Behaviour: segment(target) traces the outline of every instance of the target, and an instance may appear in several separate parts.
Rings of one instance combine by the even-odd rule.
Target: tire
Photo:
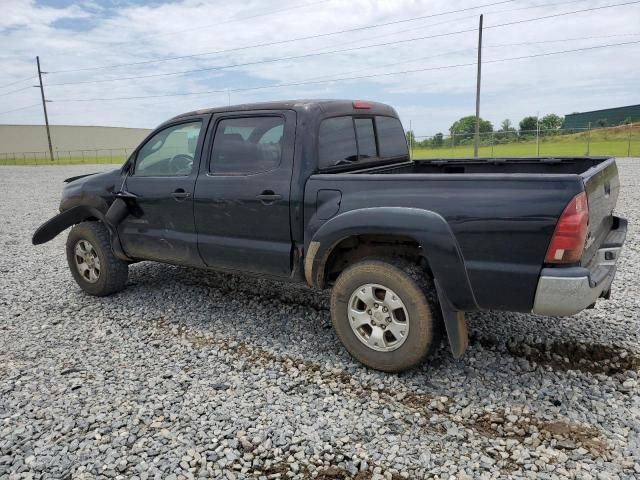
[[[87,221],[74,226],[69,233],[66,244],[66,256],[71,273],[77,283],[85,292],[95,296],[106,296],[122,290],[126,284],[128,273],[128,263],[116,257],[111,250],[110,235],[106,227],[102,223],[95,221]]]
[[[428,276],[418,267],[402,260],[388,259],[375,260],[371,259],[359,262],[349,267],[338,277],[331,294],[331,315],[334,328],[343,345],[354,358],[370,368],[387,372],[400,372],[414,367],[435,351],[441,340],[442,318],[434,287]],[[373,298],[374,304],[367,300]]]

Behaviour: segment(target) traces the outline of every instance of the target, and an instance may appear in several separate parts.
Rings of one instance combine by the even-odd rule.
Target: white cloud
[[[87,4],[63,8],[42,7],[29,0],[11,0],[0,18],[1,61],[0,86],[35,74],[34,55],[40,55],[45,71],[75,69],[215,51],[324,33],[470,7],[490,0],[463,1],[371,0],[333,0],[269,15],[249,17],[306,3],[298,0],[284,0],[275,4],[249,0],[235,2],[194,0],[119,6]],[[64,99],[156,95],[242,88],[327,78],[360,76],[475,62],[476,32],[460,34],[293,60],[258,64],[197,74],[67,86],[47,86],[50,115],[53,124],[99,124],[150,127],[181,111],[227,103],[227,94],[105,102],[63,103]],[[551,112],[564,113],[638,103],[637,73],[633,67],[640,62],[640,45],[498,63],[487,63],[483,66],[482,115],[497,124],[507,116],[516,122],[524,115]],[[458,117],[474,112],[475,70],[472,66],[330,83],[230,93],[232,103],[298,97],[361,97],[390,102],[399,110],[407,127],[410,122],[420,135],[443,131]],[[476,28],[478,10],[344,34],[164,62],[109,69],[46,75],[46,84],[152,74],[243,63],[386,42]],[[493,29],[495,24],[608,4],[604,1],[582,0],[545,8],[525,9],[541,2],[527,0],[484,8],[486,46],[590,36],[640,32],[640,6],[634,5]],[[640,40],[640,35],[484,49],[485,61],[602,44]],[[38,102],[38,89],[0,96],[0,112]],[[2,123],[41,123],[41,112],[35,108],[0,116]],[[82,29],[61,28],[59,22],[78,22]],[[1,95],[29,82],[0,90]]]

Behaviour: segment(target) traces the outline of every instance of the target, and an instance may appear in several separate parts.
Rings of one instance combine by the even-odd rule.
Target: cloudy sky
[[[498,126],[505,117],[517,123],[524,115],[554,113],[560,114],[640,103],[640,42],[640,26],[640,3],[627,0],[313,0],[97,0],[85,2],[67,0],[2,0],[0,19],[0,123],[42,124],[39,90],[35,88],[35,55],[40,56],[50,117],[52,124],[66,124],[152,127],[178,113],[204,107],[288,98],[363,98],[394,104],[407,128],[411,125],[418,136],[447,130],[456,118],[474,113],[475,71],[478,14],[485,14],[481,116]],[[528,21],[535,18],[623,3],[627,5]],[[545,56],[540,54],[577,49],[581,51]],[[505,61],[495,61],[533,55],[537,57]],[[628,45],[583,49],[621,43]]]

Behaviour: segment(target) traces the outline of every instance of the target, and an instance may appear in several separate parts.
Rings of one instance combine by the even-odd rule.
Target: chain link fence
[[[507,131],[485,132],[480,134],[479,156],[484,157],[568,156],[612,156],[623,157],[640,156],[640,123],[610,128],[594,129],[590,128],[518,131],[514,130]],[[448,135],[439,134],[427,136],[409,136],[412,158],[439,158],[472,157],[474,153],[474,133],[452,133]]]
[[[624,157],[640,156],[640,123],[610,128],[590,129],[592,128],[518,131],[514,130],[480,133],[479,157],[571,156],[597,155]],[[135,147],[127,148],[68,150],[55,150],[53,162],[46,151],[0,153],[0,165],[44,165],[67,164],[123,164]],[[474,152],[474,137],[472,133],[453,133],[446,135],[440,134],[425,136],[410,136],[409,140],[412,158],[441,158],[472,157]]]
[[[34,152],[22,152],[0,153],[0,165],[44,165],[67,164],[122,164],[128,157],[135,148],[134,146],[129,148],[100,149],[72,150],[58,150],[54,151],[54,157],[52,162],[48,151]]]

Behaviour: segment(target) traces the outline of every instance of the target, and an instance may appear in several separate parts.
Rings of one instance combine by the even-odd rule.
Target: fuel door
[[[317,217],[322,220],[326,220],[329,219],[337,214],[340,208],[341,200],[341,191],[330,189],[322,189],[317,192],[316,207]]]

